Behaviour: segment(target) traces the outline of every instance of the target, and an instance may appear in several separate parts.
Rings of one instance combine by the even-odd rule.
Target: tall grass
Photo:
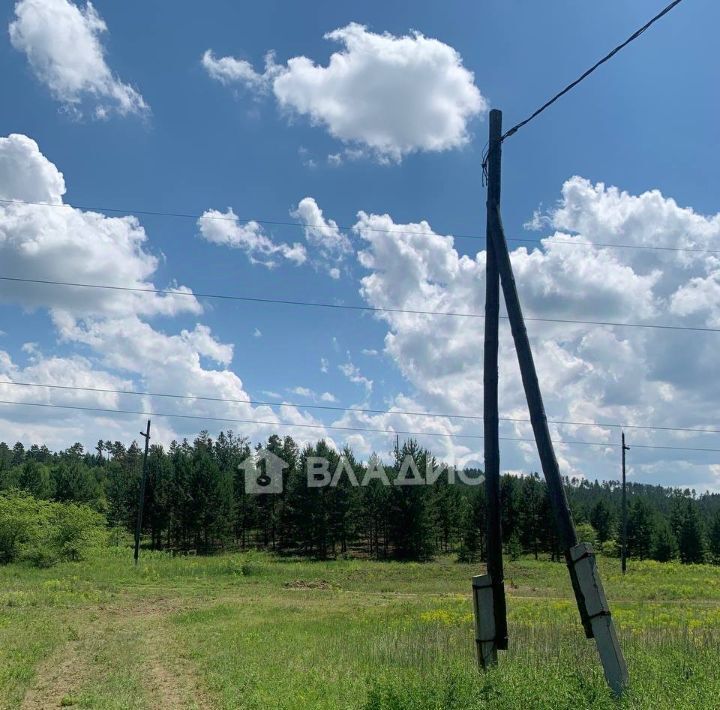
[[[609,696],[593,643],[583,637],[564,565],[522,559],[507,564],[510,649],[502,654],[498,668],[479,674],[475,661],[469,579],[480,570],[444,559],[425,565],[348,560],[332,562],[280,559],[261,553],[231,554],[205,558],[143,553],[139,567],[134,569],[128,549],[119,547],[81,564],[64,563],[45,571],[18,564],[0,568],[0,706],[16,707],[44,662],[76,636],[89,635],[95,673],[74,696],[81,707],[103,707],[110,697],[123,698],[123,707],[152,707],[142,663],[127,662],[143,650],[144,613],[155,613],[154,634],[162,633],[166,657],[182,658],[214,708],[402,710],[480,708],[691,708],[695,710],[720,707],[720,575],[714,567],[632,562],[628,576],[621,577],[615,560],[600,560],[608,594],[630,670],[632,687],[619,704]],[[94,625],[106,621],[111,625],[94,635]]]

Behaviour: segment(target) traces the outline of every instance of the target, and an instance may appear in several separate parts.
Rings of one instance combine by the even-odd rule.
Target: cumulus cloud
[[[134,88],[118,79],[107,65],[100,35],[107,31],[107,26],[90,1],[82,9],[68,0],[20,0],[15,7],[15,18],[9,27],[10,40],[15,49],[24,52],[36,77],[47,86],[55,99],[77,114],[81,115],[84,102],[91,106],[97,118],[104,118],[113,111],[122,115],[147,113],[148,107],[143,98]]]
[[[201,307],[188,288],[173,285],[174,289],[187,295],[171,294],[162,295],[146,292],[158,288],[150,279],[158,265],[158,258],[146,250],[147,235],[135,217],[107,217],[98,213],[79,210],[62,203],[65,185],[62,173],[41,152],[35,141],[22,134],[0,137],[0,193],[2,199],[47,202],[49,206],[19,202],[0,204],[0,261],[6,274],[17,274],[29,279],[86,283],[140,289],[137,293],[97,289],[56,287],[7,282],[0,283],[0,300],[13,300],[29,307],[47,306],[59,311],[66,309],[85,314],[125,315],[129,313],[174,315],[181,312],[200,313]]]
[[[252,220],[242,224],[232,209],[228,208],[225,213],[212,209],[205,211],[197,221],[197,225],[203,238],[212,243],[239,249],[245,252],[252,263],[259,263],[272,268],[278,264],[273,257],[281,257],[297,265],[304,263],[307,258],[306,250],[302,244],[296,243],[291,245],[284,243],[275,243],[260,224]]]
[[[353,250],[349,239],[343,234],[334,220],[326,218],[314,198],[305,196],[294,209],[289,213],[302,224],[306,241],[313,249],[316,255],[316,261],[321,264],[333,279],[339,279],[341,274],[339,265]]]
[[[166,443],[179,436],[192,435],[211,420],[217,429],[235,426],[224,419],[240,419],[243,433],[258,440],[277,430],[280,420],[292,424],[281,429],[301,443],[326,434],[321,424],[308,414],[286,408],[280,414],[267,406],[252,406],[239,375],[230,369],[234,346],[221,341],[203,322],[168,333],[150,322],[156,316],[202,316],[202,306],[187,288],[172,285],[186,295],[156,295],[153,279],[159,260],[149,252],[147,235],[135,217],[110,218],[70,207],[62,202],[65,187],[61,172],[42,154],[36,142],[24,136],[14,135],[0,139],[0,195],[9,200],[40,198],[49,205],[15,203],[0,205],[0,259],[5,273],[41,280],[55,280],[118,286],[116,291],[0,282],[0,301],[49,311],[59,347],[72,353],[66,356],[46,356],[35,346],[24,348],[30,364],[22,367],[5,351],[0,349],[0,379],[72,386],[173,393],[190,399],[96,392],[0,386],[0,399],[18,404],[0,406],[0,420],[5,437],[63,447],[77,440],[87,443],[102,437],[128,441],[137,436],[137,416],[30,407],[22,402],[164,413],[178,418],[157,417],[153,424],[155,440]],[[295,424],[318,426],[317,430]],[[183,418],[189,415],[206,421]],[[125,288],[141,289],[135,294]]]
[[[273,60],[274,54],[271,52],[266,55],[266,64],[264,73],[258,73],[248,61],[231,57],[216,58],[212,50],[207,50],[203,55],[201,62],[210,77],[225,85],[240,83],[250,89],[263,92],[268,89],[272,76],[277,70]]]
[[[453,48],[436,39],[426,37],[418,32],[400,37],[387,33],[377,34],[355,22],[326,34],[325,38],[343,45],[342,49],[332,54],[326,67],[304,56],[293,57],[284,65],[278,65],[270,57],[263,74],[257,73],[247,61],[226,57],[217,60],[209,49],[203,57],[203,64],[211,77],[225,83],[240,83],[251,89],[264,91],[270,86],[280,108],[308,117],[313,124],[321,125],[335,138],[349,145],[352,150],[365,149],[383,161],[400,161],[403,156],[418,151],[442,151],[460,147],[468,141],[468,121],[487,112],[487,102],[475,85],[473,75],[463,64],[460,54]],[[339,162],[343,155],[338,153],[334,161]]]
[[[564,184],[559,204],[539,222],[557,230],[531,249],[521,247],[510,253],[526,316],[704,326],[717,324],[719,305],[713,288],[720,264],[716,254],[700,252],[720,248],[720,215],[702,216],[655,191],[633,195],[574,176]],[[716,377],[715,336],[649,329],[533,322],[528,324],[549,418],[568,421],[616,422],[699,427],[711,424],[720,386]],[[466,256],[457,251],[452,236],[436,234],[427,222],[397,225],[389,215],[360,214],[354,229],[367,245],[357,256],[366,271],[359,290],[369,305],[385,308],[483,313],[485,252]],[[377,316],[387,324],[385,348],[412,389],[415,403],[432,411],[474,416],[482,413],[482,320],[386,312]],[[554,438],[597,442],[607,447],[557,446],[563,473],[615,478],[617,430],[601,426],[552,425]],[[668,453],[638,449],[634,455],[636,480],[656,480],[660,470],[666,484],[714,486],[706,456],[684,452]],[[510,419],[528,417],[510,331],[504,321],[501,325],[500,381],[502,414]],[[701,435],[632,430],[635,443],[709,446]],[[503,444],[503,466],[509,469],[538,469],[538,463],[533,443]],[[682,247],[696,251],[655,251],[588,247],[586,242]],[[481,442],[454,441],[454,459],[482,459]],[[503,435],[531,439],[532,431],[526,422],[505,423]],[[430,418],[435,424],[461,434],[476,430],[465,421]],[[427,421],[417,423],[417,430],[429,430]]]

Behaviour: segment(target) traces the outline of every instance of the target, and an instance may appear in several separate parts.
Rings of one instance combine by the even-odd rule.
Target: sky
[[[501,108],[506,129],[522,119],[662,8],[657,0],[532,3],[517,0],[470,3],[313,3],[313,13],[300,3],[74,2],[69,0],[24,0],[1,3],[0,64],[3,78],[0,129],[0,276],[114,286],[105,290],[0,280],[0,381],[81,389],[0,384],[0,440],[53,447],[137,438],[147,415],[66,409],[62,406],[151,412],[155,442],[230,428],[258,443],[275,431],[305,443],[324,437],[339,448],[349,443],[359,458],[388,454],[397,432],[412,432],[443,461],[482,467],[482,319],[397,312],[410,310],[483,313],[485,212],[481,165],[490,108]],[[720,329],[720,234],[717,64],[712,50],[720,8],[710,0],[683,3],[570,94],[503,144],[502,213],[526,317]],[[720,435],[667,429],[718,428],[717,332],[528,321],[528,327],[562,474],[610,481],[619,479],[619,427],[627,424],[630,480],[706,490],[720,489],[720,455],[691,449],[720,449]],[[501,467],[521,474],[539,468],[507,320],[500,323]],[[383,312],[213,299],[209,294],[370,307]],[[96,389],[180,395],[171,397],[100,392]]]

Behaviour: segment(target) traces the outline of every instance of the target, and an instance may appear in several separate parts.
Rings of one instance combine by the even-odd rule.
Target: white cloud
[[[253,334],[252,334],[254,338],[261,338],[263,334],[262,333],[259,328],[256,327],[253,332]]]
[[[212,359],[216,362],[223,365],[229,365],[233,357],[233,346],[218,342],[212,335],[209,327],[201,324],[197,324],[193,331],[181,330],[181,336],[198,354],[203,355]]]
[[[167,443],[174,437],[192,435],[209,423],[212,430],[233,427],[258,440],[279,429],[302,443],[327,434],[324,430],[294,426],[301,423],[319,424],[314,418],[300,411],[278,413],[268,406],[252,406],[239,376],[229,368],[233,355],[233,345],[223,342],[203,323],[168,333],[147,322],[152,316],[202,315],[202,308],[189,289],[179,287],[187,296],[127,292],[122,288],[156,289],[152,280],[159,262],[148,250],[147,235],[135,217],[109,218],[62,204],[65,188],[62,176],[31,139],[15,135],[0,139],[0,194],[5,199],[25,199],[30,195],[41,196],[53,206],[14,203],[0,207],[0,259],[4,272],[34,279],[85,282],[117,286],[119,290],[98,290],[0,282],[0,300],[29,308],[47,308],[60,346],[71,353],[79,348],[84,354],[46,357],[37,347],[26,348],[30,362],[24,369],[15,364],[8,352],[0,351],[0,379],[176,394],[187,399],[5,386],[0,391],[0,399],[18,404],[0,406],[0,420],[4,437],[65,447],[74,441],[92,443],[101,437],[129,441],[137,437],[139,415],[118,415],[21,406],[23,402],[122,409],[202,418],[198,419],[153,417],[154,440]],[[211,418],[243,419],[248,422],[234,425]],[[276,426],[282,420],[292,423],[289,428]]]
[[[146,250],[147,235],[135,217],[107,217],[101,214],[76,209],[62,202],[65,186],[62,174],[40,151],[36,141],[22,135],[0,136],[0,195],[7,200],[40,200],[53,206],[46,206],[18,203],[0,204],[0,260],[5,274],[40,280],[86,283],[149,290],[160,288],[150,280],[158,265],[158,259]],[[201,306],[186,287],[172,287],[189,295],[182,295],[44,286],[4,281],[0,283],[0,300],[13,300],[29,307],[47,306],[56,310],[71,309],[74,313],[116,315],[121,316],[130,313],[174,315],[181,312],[200,313]]]
[[[329,255],[341,256],[353,251],[349,240],[340,230],[333,219],[325,219],[323,212],[313,197],[305,197],[299,203],[295,209],[291,211],[291,215],[303,224],[306,239],[312,245]]]
[[[66,191],[63,174],[41,153],[35,141],[22,134],[13,134],[0,140],[0,198],[7,200],[17,200],[33,202],[43,202],[55,205],[62,204],[62,197]]]
[[[329,361],[326,358],[322,357],[320,361],[320,368],[321,372],[326,373],[328,372],[329,365]]]
[[[534,249],[516,248],[511,254],[525,316],[685,325],[718,325],[720,306],[714,287],[720,264],[716,253],[594,248],[577,242],[617,243],[716,250],[720,249],[720,215],[702,216],[653,190],[636,196],[576,177],[564,183],[560,204],[543,220],[558,230]],[[698,427],[712,423],[720,388],[716,372],[716,336],[650,329],[530,322],[528,326],[550,420],[599,421]],[[390,216],[360,213],[355,230],[368,246],[357,257],[368,274],[361,280],[361,294],[372,307],[483,313],[484,302],[484,251],[474,256],[458,254],[451,236],[436,235],[427,222],[397,225]],[[481,415],[483,320],[384,312],[377,317],[387,323],[385,348],[412,389],[415,408],[473,416]],[[659,474],[667,484],[714,486],[706,455],[637,449],[633,454],[637,480],[658,480]],[[507,321],[501,321],[501,415],[526,419],[527,411]],[[617,449],[559,445],[557,451],[563,473],[616,477]],[[635,443],[709,447],[708,439],[700,435],[633,430],[631,436]],[[553,437],[617,444],[617,429],[552,424]],[[538,470],[534,444],[503,443],[503,468],[518,470]],[[417,431],[429,430],[430,421],[457,433],[477,432],[477,423],[432,417],[414,422]],[[482,460],[482,442],[457,439],[448,453],[456,459]],[[503,423],[501,432],[507,436],[533,438],[528,423]],[[366,420],[381,425],[383,417]]]
[[[107,26],[89,1],[83,10],[68,0],[20,0],[15,7],[15,19],[9,26],[10,40],[15,49],[24,52],[37,78],[49,88],[54,98],[79,115],[84,101],[93,106],[95,117],[104,118],[111,110],[123,115],[132,113],[143,114],[149,109],[142,97],[136,90],[113,75],[105,60],[105,52],[99,36],[107,30]]]
[[[325,392],[320,395],[320,400],[324,402],[333,403],[337,402],[337,398],[331,393],[329,392]]]
[[[468,141],[468,121],[487,112],[487,102],[475,85],[473,74],[464,67],[459,53],[448,45],[418,33],[397,37],[388,33],[376,34],[356,22],[324,35],[326,39],[341,43],[344,48],[332,54],[326,67],[304,56],[290,58],[286,65],[276,65],[271,57],[263,74],[256,73],[246,61],[225,57],[218,60],[211,53],[204,55],[203,62],[210,76],[225,83],[238,82],[253,89],[264,89],[270,85],[280,107],[307,117],[315,124],[324,126],[332,136],[349,145],[352,150],[365,149],[384,161],[400,161],[404,155],[418,151],[442,151],[462,146]],[[340,162],[343,156],[338,153],[331,161]]]
[[[358,367],[351,362],[349,353],[347,354],[348,360],[346,363],[339,365],[338,368],[343,375],[351,382],[363,386],[368,395],[372,392],[373,384],[372,380],[362,375]]]
[[[290,215],[299,221],[303,226],[305,238],[315,255],[315,261],[323,267],[331,277],[336,280],[342,275],[339,266],[348,254],[352,253],[353,249],[349,239],[343,234],[334,220],[326,218],[314,198],[305,196],[299,203],[295,209],[291,210]]]
[[[309,398],[315,397],[313,391],[308,388],[300,386],[288,390],[293,394],[304,397]]]
[[[240,83],[249,88],[259,91],[266,91],[270,81],[272,62],[272,54],[268,54],[266,58],[266,70],[264,74],[257,73],[248,61],[229,57],[216,58],[212,50],[207,50],[203,55],[201,62],[210,77],[225,85]]]
[[[302,244],[296,243],[289,245],[285,243],[275,243],[265,232],[263,228],[258,222],[250,221],[242,224],[231,208],[225,213],[210,208],[196,221],[202,237],[209,242],[234,248],[240,249],[245,252],[253,263],[259,263],[271,268],[278,264],[272,258],[278,256],[299,265],[305,262],[307,258],[306,250]]]

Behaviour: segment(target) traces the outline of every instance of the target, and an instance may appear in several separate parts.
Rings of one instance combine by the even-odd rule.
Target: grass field
[[[129,550],[116,547],[85,563],[67,563],[43,571],[15,564],[0,568],[0,708],[46,708],[69,706],[84,708],[356,708],[360,709],[451,708],[720,708],[720,570],[714,567],[632,562],[626,579],[620,577],[617,560],[601,560],[601,568],[630,669],[632,688],[619,704],[608,696],[593,645],[581,632],[564,565],[524,560],[507,563],[511,644],[496,670],[481,676],[475,666],[469,578],[481,569],[444,560],[424,565],[359,561],[310,562],[279,559],[259,553],[177,558],[146,552],[138,569],[133,569]]]

